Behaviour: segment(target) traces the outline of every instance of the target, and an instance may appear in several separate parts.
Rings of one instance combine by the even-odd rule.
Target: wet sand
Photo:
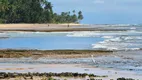
[[[19,54],[23,55],[27,53],[28,54],[34,53],[34,55],[33,54],[28,57],[24,56],[18,58],[14,57],[0,58],[0,72],[16,72],[20,73],[37,72],[41,73],[48,72],[46,73],[51,72],[56,73],[69,72],[76,73],[74,72],[82,73],[86,73],[90,74],[90,73],[101,76],[107,76],[109,77],[101,78],[103,80],[108,80],[112,79],[116,80],[117,78],[126,77],[124,78],[142,79],[142,74],[137,74],[137,71],[135,72],[136,69],[140,70],[142,69],[137,66],[136,68],[135,66],[138,62],[140,65],[138,66],[141,66],[141,51],[126,51],[110,52],[102,51],[99,52],[83,50],[81,51],[76,50],[78,51],[71,50],[73,51],[67,50],[61,50],[49,51],[27,50],[1,50],[0,53],[9,54],[15,54],[13,55]],[[75,55],[85,55],[88,54],[88,56],[85,56],[79,57]],[[129,67],[127,68],[126,66],[132,66],[130,65],[134,66],[132,70],[131,67]],[[70,55],[70,57],[65,57],[66,55]],[[33,56],[38,56],[38,58],[33,57]],[[44,55],[43,55],[40,53],[44,53]],[[106,66],[111,66],[109,67],[104,67]],[[93,55],[93,59],[92,57],[91,55]],[[47,56],[45,55],[48,54]],[[56,56],[61,56],[59,57]],[[101,56],[100,54],[101,52]],[[130,52],[130,56],[129,54]]]
[[[48,51],[28,50],[30,51],[22,50],[1,50],[0,53],[3,52],[6,54],[17,54],[19,55],[21,53],[23,55],[27,53],[27,54],[34,53],[34,55],[33,54],[29,57],[25,57],[25,56],[17,58],[16,57],[10,58],[0,58],[0,72],[10,72],[15,73],[13,72],[24,73],[33,72],[45,73],[43,72],[50,73],[48,72],[57,73],[68,72],[77,73],[75,72],[81,73],[94,74],[100,76],[109,76],[107,77],[100,77],[96,79],[108,80],[112,79],[116,80],[117,78],[121,78],[121,77],[137,79],[141,80],[142,78],[142,74],[137,74],[137,71],[135,73],[135,70],[139,69],[137,70],[141,70],[142,69],[138,67],[134,67],[133,69],[125,68],[129,70],[125,70],[124,67],[128,65],[129,67],[132,63],[132,66],[138,65],[135,63],[139,63],[140,65],[138,66],[141,66],[141,51],[125,51],[109,52],[101,51],[96,53],[95,51],[89,51],[85,50],[81,51],[66,51],[62,50]],[[88,54],[88,56],[80,57],[75,57],[76,53],[78,55],[83,55]],[[37,56],[39,57],[37,58],[33,58],[33,56]],[[66,55],[70,55],[70,57],[65,57]],[[44,55],[41,56],[41,53],[45,53],[44,54]],[[45,56],[46,53],[49,56]],[[108,65],[109,67],[104,67]],[[92,57],[91,55],[93,55],[93,59]],[[101,55],[99,54],[100,52],[101,54]],[[61,57],[56,57],[59,56]],[[129,56],[127,56],[128,54]],[[69,78],[68,80],[70,80]],[[130,52],[130,55],[129,54]],[[74,57],[71,57],[72,56]]]
[[[142,76],[138,75],[135,74],[135,73],[128,71],[124,71],[111,69],[105,68],[100,68],[92,67],[87,65],[81,64],[39,64],[41,65],[37,64],[23,64],[25,65],[21,64],[8,64],[8,67],[7,64],[5,64],[2,66],[0,65],[1,68],[0,69],[1,72],[8,72],[15,73],[13,72],[22,73],[29,73],[27,72],[36,73],[34,72],[45,73],[43,72],[50,73],[48,72],[57,73],[68,72],[77,73],[75,72],[81,73],[94,74],[100,76],[108,76],[106,77],[98,77],[99,79],[106,80],[114,79],[115,80],[118,78],[124,77],[126,78],[141,79],[142,79]],[[4,67],[5,66],[7,67]]]

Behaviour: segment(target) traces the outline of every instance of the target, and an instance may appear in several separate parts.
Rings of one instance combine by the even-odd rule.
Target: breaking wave
[[[69,37],[99,37],[104,39],[104,41],[93,44],[92,43],[92,47],[93,49],[97,49],[101,50],[99,49],[103,50],[101,49],[108,50],[140,50],[142,47],[142,32],[140,31],[136,31],[135,29],[137,28],[131,28],[131,30],[127,31],[81,31],[69,33],[66,35]]]
[[[106,37],[109,38],[105,40],[96,44],[92,44],[92,48],[94,49],[98,49],[113,50],[140,50],[142,46],[142,36],[121,36],[117,37],[113,38],[115,37]]]
[[[67,34],[68,37],[96,37],[97,35],[97,33],[92,31],[83,31],[79,32],[75,32]]]
[[[142,32],[137,31],[133,30],[128,30],[130,31],[76,31],[68,33],[67,34],[66,36],[69,37],[101,37],[102,36],[104,38],[111,38],[113,36],[123,36],[121,35],[126,36],[133,35],[137,35],[141,34],[142,36]]]

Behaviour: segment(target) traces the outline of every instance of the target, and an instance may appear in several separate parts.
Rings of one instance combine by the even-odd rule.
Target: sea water
[[[69,32],[62,32],[64,33],[58,32],[29,32],[6,32],[0,35],[3,35],[3,37],[10,37],[8,38],[0,39],[0,49],[32,49],[49,50],[53,50],[57,49],[55,50],[68,49],[93,49],[91,45],[93,44],[104,40],[103,38],[95,37],[97,38],[91,37],[68,37],[67,35],[71,33]]]
[[[62,50],[71,49],[85,50],[84,49],[90,50],[94,49],[92,50],[138,50],[142,48],[142,27],[118,27],[116,28],[121,28],[127,30],[125,31],[81,31],[63,32],[1,32],[0,35],[0,49],[31,49],[50,50],[59,50],[64,49]],[[113,28],[115,28],[114,26]]]

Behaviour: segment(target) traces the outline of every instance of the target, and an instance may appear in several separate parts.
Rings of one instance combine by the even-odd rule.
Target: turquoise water
[[[53,50],[58,49],[56,50],[63,49],[92,49],[92,44],[105,40],[103,38],[85,37],[66,37],[67,33],[41,33],[43,34],[37,33],[25,33],[21,34],[15,33],[6,33],[7,36],[10,36],[10,38],[2,39],[0,39],[0,49],[32,49],[49,50]]]
[[[1,32],[0,35],[0,49],[32,49],[49,50],[55,50],[72,49],[76,49],[80,50],[85,49],[90,50],[94,49],[95,50],[138,50],[142,49],[142,30],[129,30],[127,31],[82,31],[64,32]],[[135,29],[134,27],[133,29]],[[6,38],[3,38],[4,37]]]

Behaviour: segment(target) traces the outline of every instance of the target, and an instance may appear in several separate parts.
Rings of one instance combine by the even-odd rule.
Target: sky
[[[51,2],[52,2],[53,8],[55,12],[60,13],[64,11],[65,12],[69,11],[76,10],[76,12],[81,10],[83,12],[84,18],[81,22],[81,23],[86,24],[142,24],[142,0],[47,0]]]

